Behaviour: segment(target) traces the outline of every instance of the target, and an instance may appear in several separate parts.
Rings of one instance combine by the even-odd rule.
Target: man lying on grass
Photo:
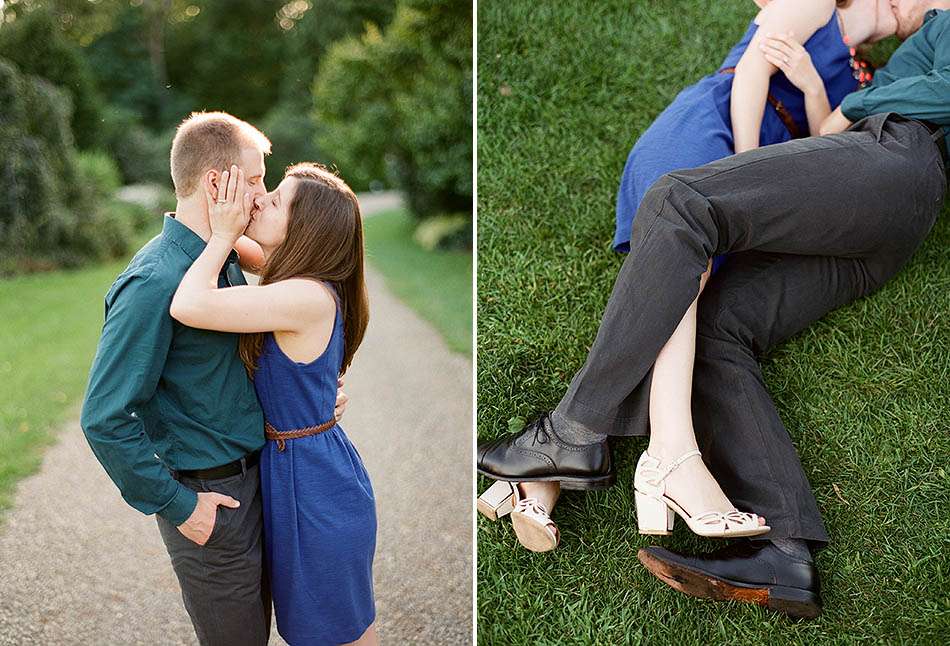
[[[616,477],[606,437],[648,427],[654,361],[684,316],[694,309],[695,365],[688,365],[694,387],[683,414],[695,424],[696,440],[664,459],[644,452],[633,477],[640,533],[668,535],[678,514],[698,535],[745,538],[710,553],[692,556],[652,546],[639,551],[639,560],[665,583],[691,596],[752,602],[798,617],[815,617],[820,613],[819,578],[810,553],[830,540],[795,449],[767,390],[756,358],[833,310],[877,290],[904,266],[930,231],[942,207],[947,183],[946,127],[950,117],[950,1],[893,0],[899,35],[909,37],[866,89],[850,94],[822,126],[824,136],[799,139],[738,154],[698,168],[667,173],[648,190],[634,221],[629,253],[618,275],[594,344],[557,408],[516,433],[478,446],[478,472],[500,481],[534,483],[539,495],[562,488],[591,489],[610,486]],[[705,463],[731,501],[761,515],[689,505],[670,485],[701,453]],[[706,283],[711,258],[728,253],[728,262]],[[547,518],[535,505],[522,520],[543,525]]]

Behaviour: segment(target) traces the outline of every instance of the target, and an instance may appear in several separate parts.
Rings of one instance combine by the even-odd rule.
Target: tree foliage
[[[288,164],[309,159],[337,165],[355,189],[381,183],[406,190],[412,209],[420,215],[471,211],[471,8],[467,2],[420,0],[227,0],[6,0],[0,13],[0,56],[8,60],[0,88],[3,187],[11,187],[0,215],[0,247],[15,243],[47,255],[61,253],[67,262],[108,252],[89,224],[115,210],[108,194],[117,167],[123,183],[150,182],[169,183],[168,154],[174,127],[192,111],[221,109],[256,124],[273,140],[273,155],[267,159],[268,183],[276,181]],[[92,209],[93,193],[102,208]],[[108,230],[122,232],[122,222]]]
[[[273,151],[266,161],[268,177],[276,181],[290,164],[308,160],[328,162],[328,155],[316,145],[316,125],[312,112],[313,100],[311,89],[318,64],[333,43],[348,36],[360,34],[368,25],[383,26],[392,18],[394,3],[389,0],[336,0],[329,9],[326,5],[304,8],[311,3],[297,0],[283,5],[277,12],[278,22],[286,29],[285,36],[284,66],[279,84],[279,101],[258,124],[273,142]],[[353,187],[358,190],[366,188],[366,184],[354,183]]]
[[[437,2],[429,0],[400,1],[392,22],[384,31],[371,27],[359,38],[346,39],[331,48],[321,65],[314,88],[319,147],[333,155],[344,176],[362,182],[385,178],[406,191],[411,210],[423,217],[446,212],[470,212],[472,195],[472,147],[471,4],[463,1]]]
[[[13,63],[0,58],[0,151],[0,181],[4,188],[0,202],[0,273],[21,269],[76,265],[86,260],[112,256],[126,251],[139,218],[132,208],[114,202],[111,195],[118,173],[111,159],[98,153],[77,153],[70,128],[71,102],[68,94],[42,78],[21,73]]]
[[[71,129],[76,138],[76,143],[82,148],[89,148],[98,144],[97,134],[103,102],[88,62],[84,58],[79,48],[64,37],[50,12],[44,9],[38,9],[3,27],[0,31],[0,56],[16,64],[22,72],[41,77],[69,93],[72,107]]]

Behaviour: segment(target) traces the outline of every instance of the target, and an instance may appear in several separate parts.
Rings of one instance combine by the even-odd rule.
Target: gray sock
[[[773,544],[790,557],[807,562],[812,562],[812,556],[807,541],[802,539],[786,538],[778,538],[774,539],[769,539]]]
[[[566,417],[559,411],[560,406],[551,413],[550,417],[555,434],[560,439],[567,444],[578,445],[587,445],[605,442],[608,435],[598,433],[592,430],[580,423]]]

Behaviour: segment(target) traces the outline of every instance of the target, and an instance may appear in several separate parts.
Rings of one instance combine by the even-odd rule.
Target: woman
[[[222,173],[216,200],[207,202],[212,234],[207,246],[183,278],[170,307],[172,316],[190,327],[242,333],[239,349],[265,414],[267,442],[260,459],[266,555],[279,634],[290,644],[376,644],[372,567],[376,530],[375,500],[370,480],[360,457],[333,416],[338,378],[347,370],[362,339],[368,319],[360,209],[355,195],[343,181],[315,163],[290,166],[278,188],[252,202],[247,194],[238,196],[236,187],[245,185],[243,171],[234,166]],[[260,285],[218,289],[217,276],[230,251],[244,232],[261,246],[264,262]]]
[[[853,48],[894,34],[897,26],[888,0],[774,0],[756,3],[763,7],[717,71],[681,92],[672,103],[641,136],[628,157],[618,193],[614,249],[627,253],[636,211],[646,191],[659,177],[673,170],[700,166],[731,154],[819,132],[822,123],[844,96],[857,88],[857,77],[868,74],[852,56]],[[690,411],[696,313],[695,301],[655,361],[650,384],[650,444],[638,463],[635,483],[638,523],[642,534],[667,534],[674,510],[687,520],[705,517],[707,522],[689,524],[693,531],[709,536],[749,536],[769,531],[764,519],[736,510],[699,457]],[[480,499],[480,509],[498,516],[511,509],[518,539],[530,550],[541,551],[552,549],[559,543],[557,529],[549,515],[560,493],[558,483],[498,483]],[[716,261],[700,282],[700,293],[704,285]]]

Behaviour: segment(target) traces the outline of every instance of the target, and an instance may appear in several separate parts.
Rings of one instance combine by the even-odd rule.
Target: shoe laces
[[[549,417],[549,413],[543,413],[534,424],[534,429],[533,444],[543,444],[548,442],[549,438],[549,434],[545,426],[545,422]]]

